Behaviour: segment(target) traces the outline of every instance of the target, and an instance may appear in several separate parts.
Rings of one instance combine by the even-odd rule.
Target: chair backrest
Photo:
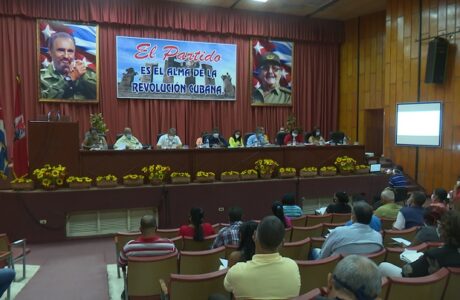
[[[10,263],[11,252],[7,251],[0,251],[0,269],[6,267],[4,266],[8,266]]]
[[[158,142],[161,137],[162,136],[166,133],[158,133],[156,139],[157,144]]]
[[[307,215],[306,226],[309,227],[319,224],[324,223],[331,223],[332,218],[332,214],[325,214],[323,215]]]
[[[295,261],[298,265],[301,279],[301,285],[300,294],[306,293],[311,290],[315,288],[320,287],[327,286],[327,275],[334,270],[336,265],[340,259],[340,255],[334,255],[323,259],[307,261]]]
[[[329,234],[331,230],[335,229],[337,227],[343,226],[346,224],[344,223],[322,223],[322,231],[321,236],[325,236]]]
[[[428,249],[427,248],[427,243],[423,243],[416,246],[406,248],[398,247],[386,247],[386,254],[385,261],[395,265],[401,267],[407,263],[403,261],[400,258],[401,253],[406,249],[413,250],[415,250],[419,252],[423,252]]]
[[[388,218],[380,217],[381,223],[381,229],[384,230],[389,230],[393,228],[393,224],[397,220]]]
[[[213,224],[212,226],[215,232],[217,233],[223,228],[230,226],[230,224],[226,223],[215,223],[217,224]]]
[[[333,213],[332,215],[332,219],[331,223],[345,223],[351,220],[351,213]]]
[[[307,217],[306,215],[302,215],[302,216],[295,218],[290,218],[292,226],[303,227],[307,226],[306,225],[306,221]]]
[[[307,260],[311,245],[311,241],[310,237],[300,241],[287,243],[284,243],[280,250],[280,255],[284,257],[288,257],[294,260]]]
[[[388,278],[383,276],[382,275],[382,279],[381,292],[378,298],[378,299],[385,300],[387,296],[389,285],[390,287],[390,282]]]
[[[169,239],[177,237],[180,235],[179,232],[180,228],[175,228],[171,229],[157,229],[155,234],[163,238],[169,238]]]
[[[243,138],[243,141],[245,146],[247,145],[247,141],[250,136],[256,133],[252,132],[249,132],[245,134]]]
[[[365,256],[373,261],[377,265],[385,261],[386,256],[386,252],[387,252],[385,248],[380,249],[382,250],[373,253],[367,254],[360,254],[364,256]]]
[[[288,134],[284,132],[279,132],[278,134],[277,132],[276,139],[276,144],[279,145],[284,145],[284,142],[285,136]]]
[[[117,232],[114,237],[115,245],[115,250],[117,254],[117,256],[126,244],[128,242],[132,240],[134,240],[141,236],[141,233],[139,232]]]
[[[0,251],[2,252],[6,252],[10,250],[9,241],[7,234],[3,233],[1,234],[0,235]]]
[[[387,296],[387,300],[400,299],[434,300],[441,299],[447,283],[449,272],[446,268],[443,268],[438,271],[428,276],[412,278],[389,277],[390,285]],[[458,294],[458,286],[457,288],[457,296]]]
[[[356,242],[358,243],[352,243],[339,247],[334,250],[333,254],[337,254],[348,255],[354,254],[358,255],[371,254],[382,251],[382,249],[384,249],[381,244],[375,243],[362,243]]]
[[[220,258],[225,258],[225,247],[222,246],[214,249],[202,251],[181,251],[180,255],[179,270],[179,274],[200,274],[212,272],[219,270],[220,262]]]
[[[323,295],[322,294],[321,290],[319,288],[315,288],[307,293],[291,299],[292,300],[312,300],[319,296]]]
[[[161,279],[169,278],[169,275],[173,273],[177,273],[177,252],[165,256],[149,257],[128,257],[128,270],[129,270],[127,278],[127,292],[130,298],[138,296],[158,296],[161,292],[160,285],[154,283],[158,283],[160,278]]]
[[[385,247],[390,247],[398,244],[391,238],[402,238],[410,242],[412,242],[414,239],[417,231],[417,227],[411,227],[413,228],[402,230],[384,230],[383,241]]]
[[[219,293],[224,295],[228,295],[224,287],[223,282],[228,269],[225,269],[215,272],[197,275],[186,275],[172,274],[170,275],[169,292],[169,300],[181,300],[185,299],[192,300],[197,300],[208,299],[209,295],[216,293]]]
[[[227,259],[229,258],[231,253],[235,251],[237,251],[238,247],[238,245],[233,245],[227,244],[229,245],[225,245],[225,258]]]
[[[309,227],[293,227],[292,232],[291,238],[291,242],[294,242],[302,240],[308,237],[320,237],[323,229],[322,224],[317,224],[317,225]]]
[[[456,299],[459,297],[460,277],[460,268],[453,268],[449,267],[448,269],[450,274],[449,275],[448,283],[447,284],[444,294],[443,299],[448,300],[452,299]]]
[[[193,237],[183,237],[183,250],[186,251],[198,251],[209,250],[211,247],[217,235],[218,234],[205,237],[203,241],[197,241],[193,240]]]
[[[285,228],[284,242],[290,242],[291,240],[292,231],[292,227],[288,228]]]
[[[183,240],[182,236],[176,236],[178,237],[174,237],[170,239],[174,244],[176,248],[176,249],[181,250],[183,249]]]

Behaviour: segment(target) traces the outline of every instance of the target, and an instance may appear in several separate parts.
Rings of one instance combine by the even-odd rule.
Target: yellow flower
[[[60,186],[63,185],[64,181],[63,183],[63,179],[58,178],[57,180],[56,178],[56,184]]]
[[[51,180],[46,178],[44,180],[43,178],[42,184],[45,186],[49,186],[51,184]]]

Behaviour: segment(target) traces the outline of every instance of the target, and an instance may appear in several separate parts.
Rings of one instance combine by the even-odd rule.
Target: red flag
[[[15,176],[19,177],[24,175],[28,173],[28,158],[26,132],[26,128],[24,118],[21,107],[20,97],[20,91],[21,83],[19,75],[16,78],[16,94],[14,106],[14,126],[15,132],[14,136],[13,153],[13,165]]]

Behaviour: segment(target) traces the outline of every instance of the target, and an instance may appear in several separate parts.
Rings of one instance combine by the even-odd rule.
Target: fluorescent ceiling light
[[[263,2],[264,3],[268,1],[269,0],[254,0],[252,1],[259,2]]]

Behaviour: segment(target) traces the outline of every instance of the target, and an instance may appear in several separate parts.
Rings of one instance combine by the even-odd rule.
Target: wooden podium
[[[33,170],[41,167],[46,163],[53,165],[61,164],[67,168],[69,174],[76,175],[80,173],[79,164],[79,127],[77,122],[59,122],[37,121],[29,121],[28,126],[29,169],[29,174],[32,174]]]

